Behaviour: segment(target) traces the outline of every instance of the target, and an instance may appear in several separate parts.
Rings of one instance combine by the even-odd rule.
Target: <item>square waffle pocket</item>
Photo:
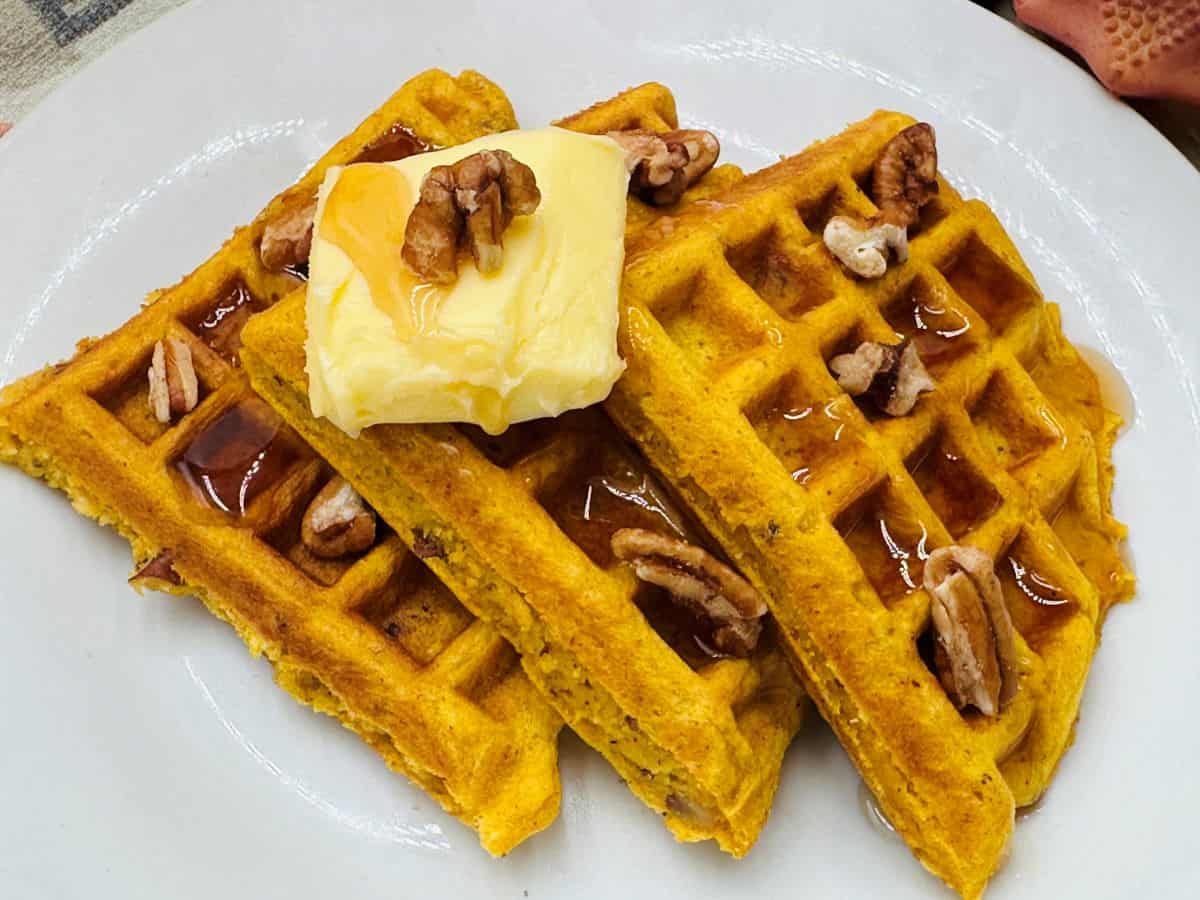
[[[256,390],[339,471],[477,615],[494,625],[518,649],[526,672],[575,731],[610,761],[637,796],[659,813],[680,840],[716,839],[722,848],[739,857],[748,851],[764,823],[777,785],[783,754],[800,721],[803,697],[796,679],[769,631],[749,659],[717,658],[659,591],[641,583],[611,556],[610,537],[627,525],[674,534],[694,532],[694,522],[662,491],[640,457],[598,408],[516,426],[497,438],[459,426],[375,426],[354,439],[310,413],[306,387],[304,298],[302,289],[247,326],[242,359]],[[677,127],[674,99],[659,85],[643,85],[558,124],[593,133],[636,127],[662,131]],[[721,167],[684,198],[685,204],[739,177],[734,167]],[[634,230],[652,225],[656,213],[631,199],[629,226]]]
[[[558,810],[557,736],[562,723],[525,677],[510,646],[489,626],[475,619],[390,532],[382,530],[368,551],[338,560],[318,559],[298,539],[302,512],[330,475],[328,466],[253,393],[237,359],[240,331],[246,320],[297,286],[294,275],[264,269],[258,247],[267,221],[309,202],[327,167],[362,158],[383,160],[516,127],[510,104],[496,85],[469,70],[455,78],[434,69],[412,79],[216,254],[176,286],[157,293],[141,313],[105,339],[84,342],[76,358],[7,387],[0,405],[0,449],[5,460],[65,491],[80,512],[116,528],[132,545],[137,566],[132,584],[197,596],[238,630],[253,653],[269,657],[279,684],[303,702],[335,717],[474,830],[487,850],[500,855],[551,822]],[[166,426],[149,411],[147,370],[155,343],[171,336],[189,347],[198,380],[198,405]]]
[[[1104,410],[1095,377],[1061,334],[1056,307],[1047,306],[1010,240],[985,204],[963,201],[945,181],[913,230],[910,259],[875,282],[855,280],[825,249],[820,234],[834,213],[869,216],[877,211],[862,189],[883,146],[913,120],[901,114],[881,112],[679,214],[669,233],[646,231],[630,250],[623,283],[620,347],[629,367],[605,407],[766,598],[797,671],[894,826],[925,865],[966,897],[977,897],[999,863],[1013,826],[1014,809],[1040,797],[1069,743],[1104,610],[1132,593],[1132,580],[1116,552],[1125,530],[1110,516],[1111,444],[1119,419]],[[996,718],[954,708],[931,668],[930,598],[921,587],[924,562],[937,547],[972,544],[992,556],[1018,636],[1019,689]],[[937,386],[906,416],[888,420],[839,389],[827,361],[867,340],[894,343],[898,336],[914,337]]]

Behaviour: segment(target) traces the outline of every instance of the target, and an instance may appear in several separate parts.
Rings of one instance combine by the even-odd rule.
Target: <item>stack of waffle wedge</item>
[[[874,283],[848,277],[819,238],[829,216],[876,212],[862,186],[880,149],[912,120],[884,112],[748,178],[732,165],[714,168],[673,207],[654,209],[629,200],[620,348],[629,368],[605,406],[514,427],[497,439],[459,425],[371,427],[355,440],[308,412],[303,281],[263,269],[257,251],[266,222],[310,199],[328,166],[401,155],[517,127],[507,98],[480,74],[430,71],[412,80],[204,264],[108,337],[82,343],[76,358],[10,385],[0,399],[0,454],[67,493],[78,510],[118,529],[134,546],[135,584],[198,596],[273,663],[281,686],[351,728],[501,854],[552,821],[559,801],[555,742],[562,720],[610,761],[630,788],[683,840],[715,839],[730,854],[746,854],[767,819],[785,750],[802,719],[805,685],[894,825],[926,866],[965,896],[978,896],[1001,859],[1017,808],[1039,798],[1067,746],[1105,611],[1133,590],[1116,550],[1124,531],[1110,516],[1111,447],[1118,423],[994,215],[945,185],[913,231],[911,258]],[[1018,698],[996,719],[957,711],[928,667],[929,597],[920,589],[922,564],[935,547],[972,543],[995,557],[1022,650]],[[609,538],[625,525],[685,535],[733,563],[767,599],[774,623],[749,659],[713,658],[677,636],[660,597],[612,557]],[[827,369],[828,358],[861,342],[923,333],[937,350],[926,360],[939,385],[908,417],[883,421],[842,391]],[[346,477],[386,524],[371,550],[346,561],[318,560],[299,541],[300,514],[334,472]],[[151,416],[145,376],[154,343],[170,335],[190,346],[200,382],[200,404],[169,427]],[[678,127],[672,94],[651,83],[556,123],[583,132]],[[250,459],[256,477],[233,494],[206,476],[201,454]]]

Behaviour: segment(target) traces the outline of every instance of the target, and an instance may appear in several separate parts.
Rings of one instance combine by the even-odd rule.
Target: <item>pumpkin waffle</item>
[[[1017,808],[1038,800],[1068,745],[1105,610],[1131,595],[1134,582],[1117,553],[1125,531],[1112,517],[1110,452],[1119,419],[1104,408],[1095,376],[1062,334],[1057,307],[1047,304],[996,217],[981,201],[965,201],[945,182],[912,231],[911,256],[875,282],[853,279],[825,249],[821,232],[835,213],[867,218],[878,212],[863,188],[884,145],[913,120],[898,113],[882,112],[674,216],[669,229],[646,229],[630,246],[623,283],[620,349],[629,366],[605,407],[765,597],[801,677],[888,817],[924,864],[965,897],[977,897],[1002,859]],[[921,587],[924,562],[935,548],[971,544],[993,556],[1018,637],[1019,678],[1017,694],[996,718],[955,709],[931,668],[930,597]],[[840,389],[828,361],[868,340],[894,344],[898,335],[913,338],[937,384],[906,417],[886,418]]]
[[[264,269],[257,250],[266,222],[311,198],[329,166],[365,157],[377,160],[407,155],[425,144],[448,145],[516,126],[509,102],[496,85],[470,70],[455,78],[434,69],[414,78],[316,164],[295,186],[278,196],[252,224],[238,230],[219,252],[174,287],[156,293],[141,313],[106,338],[84,342],[72,362],[47,369],[7,388],[0,404],[3,458],[66,492],[79,512],[112,526],[130,541],[138,568],[132,583],[200,597],[212,611],[235,626],[253,653],[269,657],[279,684],[303,702],[335,717],[479,834],[484,848],[499,855],[550,823],[558,810],[557,735],[562,723],[523,675],[512,650],[491,627],[473,618],[392,533],[381,533],[368,552],[332,561],[315,557],[299,539],[301,513],[329,476],[328,466],[253,395],[236,355],[245,319],[296,288],[297,278]],[[160,424],[148,405],[147,369],[155,342],[170,335],[189,347],[199,382],[199,404],[171,426]]]
[[[494,439],[471,427],[385,425],[366,429],[357,440],[311,415],[306,390],[304,297],[301,289],[247,326],[242,356],[256,390],[340,472],[478,616],[496,625],[520,653],[525,671],[577,733],[609,760],[636,795],[659,813],[680,840],[714,839],[736,857],[746,853],[764,824],[778,780],[782,756],[800,721],[803,696],[787,661],[768,632],[750,658],[716,658],[695,626],[656,589],[639,581],[612,557],[611,536],[621,527],[638,527],[702,542],[694,524],[663,491],[638,455],[598,408],[516,426]],[[645,85],[557,124],[594,134],[637,127],[660,132],[677,128],[674,99],[661,85]],[[733,166],[715,169],[681,201],[685,206],[741,177]],[[628,222],[631,231],[652,227],[659,213],[631,200]]]

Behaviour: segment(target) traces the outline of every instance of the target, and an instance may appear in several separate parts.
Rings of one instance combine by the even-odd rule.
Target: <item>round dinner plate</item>
[[[1200,177],[1154,130],[1058,53],[964,0],[690,3],[570,0],[541,4],[195,0],[122,44],[52,95],[0,143],[0,256],[5,314],[0,324],[0,382],[69,354],[77,337],[109,331],[130,316],[148,290],[175,282],[409,76],[426,67],[478,68],[509,92],[523,125],[539,125],[641,81],[661,80],[677,93],[682,121],[718,132],[728,161],[758,168],[883,106],[906,111],[937,126],[942,171],[964,193],[996,209],[1051,299],[1062,304],[1068,336],[1108,356],[1130,388],[1135,413],[1117,446],[1116,511],[1129,525],[1140,590],[1136,602],[1113,611],[1086,690],[1076,737],[1045,800],[1018,823],[1009,858],[988,897],[1186,897],[1200,894],[1196,837],[1200,606],[1200,395],[1200,250],[1195,246]],[[871,814],[853,767],[814,715],[789,753],[771,819],[747,860],[726,859],[712,845],[679,845],[598,756],[569,735],[562,742],[563,805],[558,821],[503,860],[489,859],[470,832],[383,764],[360,740],[275,688],[267,662],[248,659],[239,639],[194,602],[129,593],[125,542],[74,514],[62,498],[11,469],[0,472],[3,620],[0,630],[0,894],[11,898],[422,897],[921,897],[950,895]]]

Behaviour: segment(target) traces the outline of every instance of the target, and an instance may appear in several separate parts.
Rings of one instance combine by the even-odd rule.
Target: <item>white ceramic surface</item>
[[[1135,394],[1137,417],[1118,445],[1117,512],[1130,523],[1140,585],[1139,601],[1112,614],[1084,701],[1077,741],[1045,802],[1018,825],[1010,862],[988,896],[1189,897],[1200,894],[1195,828],[1200,730],[1193,712],[1200,687],[1197,509],[1200,505],[1200,316],[1195,223],[1200,177],[1162,138],[1061,56],[963,0],[647,4],[615,0],[520,4],[197,0],[118,47],[52,96],[0,143],[0,382],[67,354],[77,336],[104,332],[129,316],[147,290],[175,281],[411,73],[427,66],[480,68],[506,87],[524,123],[539,124],[641,80],[660,79],[676,90],[684,121],[718,131],[730,160],[756,167],[885,105],[936,123],[943,169],[959,187],[996,207],[1051,298],[1063,303],[1068,334],[1112,357]],[[62,498],[10,470],[0,472],[0,711],[0,896],[96,898],[253,896],[458,897],[922,897],[948,894],[865,814],[856,775],[824,727],[812,722],[790,752],[772,819],[749,859],[737,864],[707,846],[678,846],[596,755],[569,736],[563,742],[564,805],[558,822],[502,862],[484,856],[473,835],[386,768],[359,740],[276,690],[265,662],[249,660],[234,634],[191,602],[130,594],[124,543],[73,514]]]

